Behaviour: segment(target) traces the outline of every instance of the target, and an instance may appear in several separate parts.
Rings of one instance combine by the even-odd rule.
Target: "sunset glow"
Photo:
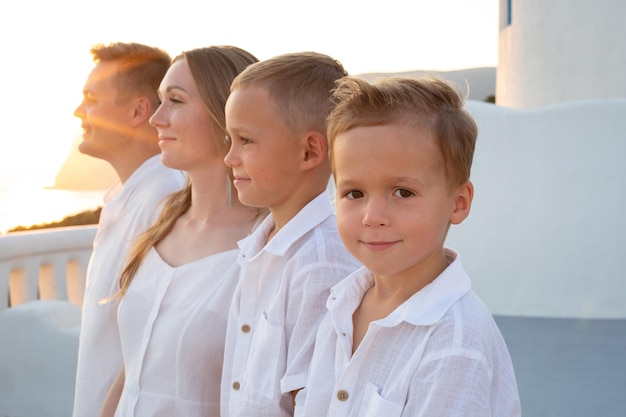
[[[297,4],[283,0],[264,2],[245,0],[234,3],[197,2],[186,0],[175,2],[110,0],[105,7],[76,0],[44,1],[30,2],[6,2],[0,5],[0,12],[6,19],[0,30],[3,54],[3,85],[4,99],[0,101],[0,112],[4,119],[3,149],[0,153],[0,188],[9,185],[49,186],[70,150],[73,139],[80,133],[80,121],[72,113],[81,100],[82,87],[93,64],[88,50],[93,44],[120,41],[135,41],[161,47],[173,55],[192,48],[218,44],[231,44],[247,49],[261,59],[288,52],[312,50],[328,54],[341,61],[351,74],[416,70],[446,70],[493,66],[497,65],[498,3],[492,0],[461,1],[455,0],[405,2],[397,0],[375,3],[351,0],[338,2],[327,0]]]

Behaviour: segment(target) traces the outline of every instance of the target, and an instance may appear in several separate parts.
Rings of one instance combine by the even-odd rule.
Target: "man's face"
[[[75,110],[74,115],[80,118],[83,131],[83,140],[79,146],[79,152],[111,162],[122,151],[129,140],[133,113],[133,99],[120,97],[115,80],[118,65],[114,62],[98,62],[90,73],[83,89],[83,100]]]

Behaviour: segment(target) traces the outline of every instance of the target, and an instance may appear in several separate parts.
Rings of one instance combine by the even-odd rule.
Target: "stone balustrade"
[[[34,300],[67,300],[80,307],[83,299],[86,271],[97,226],[79,226],[74,227],[47,229],[39,231],[18,232],[0,236],[0,312],[9,307],[16,306]]]

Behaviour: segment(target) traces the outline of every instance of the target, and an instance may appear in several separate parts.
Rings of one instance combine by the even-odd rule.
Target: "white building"
[[[526,109],[585,99],[602,99],[626,97],[626,0],[500,0],[499,57],[496,80],[496,99],[498,105]]]

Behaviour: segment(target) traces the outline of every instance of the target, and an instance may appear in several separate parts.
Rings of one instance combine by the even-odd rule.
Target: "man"
[[[184,182],[184,175],[161,165],[157,131],[149,124],[149,119],[160,103],[157,94],[159,84],[171,63],[171,57],[163,50],[136,43],[116,43],[108,45],[95,45],[91,50],[95,65],[88,77],[83,90],[83,100],[73,113],[82,120],[83,140],[78,147],[80,152],[107,161],[117,173],[119,180],[106,194],[87,274],[79,347],[73,417],[92,417],[98,415],[112,381],[122,365],[122,357],[117,326],[117,301],[107,301],[119,288],[119,273],[124,264],[129,247],[134,238],[150,226],[157,217],[161,200],[167,195],[181,188]]]

